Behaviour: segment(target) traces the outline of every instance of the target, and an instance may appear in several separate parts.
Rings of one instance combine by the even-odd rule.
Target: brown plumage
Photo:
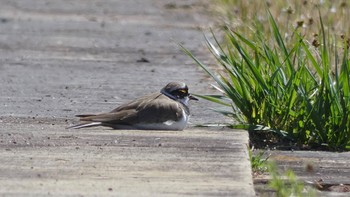
[[[89,114],[76,116],[80,117],[80,121],[86,122],[84,123],[68,127],[77,129],[81,128],[97,126],[104,126],[111,127],[115,129],[151,129],[182,130],[188,121],[189,109],[186,102],[190,99],[197,100],[188,94],[188,89],[186,85],[181,83],[170,83],[162,89],[161,93],[155,93],[139,98],[128,103],[124,104],[109,112],[95,115]],[[176,125],[170,126],[175,122],[180,122],[185,120],[185,125],[180,126]],[[181,90],[180,92],[175,94],[177,90]],[[164,89],[165,93],[162,93]],[[178,94],[184,94],[182,95],[176,95]]]

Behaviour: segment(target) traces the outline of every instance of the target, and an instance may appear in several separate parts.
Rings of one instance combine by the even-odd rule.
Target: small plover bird
[[[111,127],[115,129],[129,129],[152,130],[183,130],[186,126],[189,119],[190,113],[188,105],[189,100],[198,100],[189,93],[186,83],[170,82],[159,92],[144,96],[122,105],[111,111],[111,112],[94,115],[89,114],[83,115],[77,115],[83,123],[69,127],[68,128],[78,129],[87,127],[102,126]]]

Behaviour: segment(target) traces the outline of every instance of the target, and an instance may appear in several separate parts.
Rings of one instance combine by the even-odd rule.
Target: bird
[[[188,122],[190,116],[189,103],[190,100],[199,100],[190,94],[187,85],[182,82],[170,82],[159,91],[136,99],[122,105],[107,113],[96,114],[96,115],[91,114],[75,115],[84,122],[67,128],[68,129],[76,129],[99,126],[111,127],[113,129],[124,129],[147,130],[184,130]]]

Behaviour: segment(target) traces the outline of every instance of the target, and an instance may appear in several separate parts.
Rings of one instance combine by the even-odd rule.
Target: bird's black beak
[[[189,95],[189,98],[190,100],[194,100],[198,101],[198,98],[195,97],[191,95]]]

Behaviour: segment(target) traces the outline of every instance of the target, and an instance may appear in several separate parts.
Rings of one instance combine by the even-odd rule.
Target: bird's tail
[[[77,129],[91,127],[100,126],[103,124],[100,122],[92,122],[88,123],[83,123],[71,126],[66,128],[67,129]]]

